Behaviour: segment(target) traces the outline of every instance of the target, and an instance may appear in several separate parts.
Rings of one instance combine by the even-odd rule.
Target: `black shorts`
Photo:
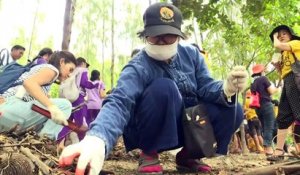
[[[257,118],[254,118],[250,120],[248,120],[249,132],[249,134],[253,137],[255,135],[256,135],[260,136],[261,134],[261,128],[262,128],[260,120],[256,117]]]

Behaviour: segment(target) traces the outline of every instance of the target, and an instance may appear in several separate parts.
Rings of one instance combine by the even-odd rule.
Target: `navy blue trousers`
[[[154,81],[149,85],[138,102],[133,116],[124,130],[124,142],[127,150],[129,151],[138,148],[146,152],[151,152],[155,151],[160,152],[177,148],[182,147],[183,145],[182,115],[183,101],[179,91],[175,83],[171,79],[162,78]],[[238,104],[236,119],[235,116],[235,108],[207,102],[203,102],[207,108],[208,115],[212,124],[217,142],[217,154],[227,154],[228,149],[228,145],[234,132],[240,125],[243,119],[243,112],[241,106]]]

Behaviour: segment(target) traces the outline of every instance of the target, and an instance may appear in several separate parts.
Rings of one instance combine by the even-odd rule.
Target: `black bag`
[[[298,90],[300,91],[300,62],[297,58],[294,53],[292,53],[295,61],[291,66],[292,71],[294,75],[295,84],[296,84]]]
[[[183,112],[183,116],[182,123],[183,121],[184,142],[184,146],[186,149],[188,153],[190,158],[196,159],[206,157],[211,157],[215,154],[216,150],[216,142],[213,129],[206,113],[204,105],[201,105],[201,104],[196,106],[185,109],[185,112]]]

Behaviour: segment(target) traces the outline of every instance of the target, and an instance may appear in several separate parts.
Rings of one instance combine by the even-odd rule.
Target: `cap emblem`
[[[164,22],[169,22],[167,23],[172,22],[174,22],[173,16],[174,18],[174,14],[173,10],[169,9],[171,8],[166,7],[162,7],[160,10],[161,21],[162,20]]]

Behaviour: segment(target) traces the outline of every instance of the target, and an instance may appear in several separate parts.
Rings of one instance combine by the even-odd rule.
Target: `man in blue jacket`
[[[138,35],[146,41],[146,45],[124,68],[120,76],[116,87],[104,102],[103,106],[95,121],[91,125],[86,137],[79,143],[65,148],[60,158],[60,166],[70,165],[75,157],[79,156],[76,173],[83,175],[88,163],[90,167],[90,174],[97,174],[102,168],[104,159],[111,151],[119,136],[123,134],[127,151],[138,148],[142,151],[139,160],[138,174],[163,174],[163,169],[159,162],[159,153],[184,146],[183,145],[182,120],[182,112],[183,106],[190,107],[204,102],[213,127],[217,143],[217,153],[226,155],[229,142],[233,133],[239,126],[243,118],[242,107],[238,105],[235,117],[234,97],[236,92],[241,91],[245,88],[248,75],[243,66],[237,66],[232,69],[225,82],[215,80],[211,77],[200,53],[194,46],[180,44],[179,40],[185,37],[181,31],[182,15],[178,8],[169,3],[156,3],[148,7],[143,16],[144,30]],[[188,157],[184,147],[176,156],[176,166],[196,173],[202,171],[211,171],[210,167],[202,162]]]

